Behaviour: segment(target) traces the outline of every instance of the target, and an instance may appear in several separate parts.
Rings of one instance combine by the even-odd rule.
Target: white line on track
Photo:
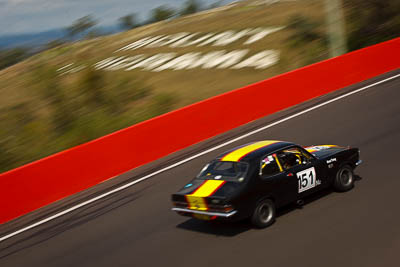
[[[324,106],[354,94],[358,93],[375,86],[386,82],[394,79],[400,77],[400,74],[398,74],[358,89],[334,98],[309,108],[277,121],[245,134],[226,142],[187,158],[162,169],[157,171],[131,182],[107,192],[100,195],[89,200],[83,202],[65,210],[55,214],[47,218],[25,227],[21,229],[4,236],[0,238],[0,242],[4,241],[12,237],[38,226],[62,216],[80,208],[90,204],[98,200],[108,196],[125,189],[145,180],[183,164],[199,157],[235,142],[282,123]]]

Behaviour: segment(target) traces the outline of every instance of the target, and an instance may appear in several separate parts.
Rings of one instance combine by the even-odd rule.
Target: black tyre
[[[336,191],[343,192],[347,191],[353,188],[354,186],[354,175],[353,170],[349,165],[345,165],[340,168],[339,169],[336,175],[334,182],[334,188]]]
[[[264,228],[269,226],[274,223],[276,215],[274,202],[269,199],[266,199],[258,203],[251,218],[252,224],[259,228]]]

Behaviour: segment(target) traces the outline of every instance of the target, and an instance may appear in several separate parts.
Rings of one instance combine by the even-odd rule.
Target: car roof
[[[234,148],[219,155],[215,160],[224,161],[232,161],[237,162],[250,161],[261,156],[268,154],[280,149],[295,145],[294,143],[282,141],[274,140],[265,140],[263,141],[259,141],[250,143]]]

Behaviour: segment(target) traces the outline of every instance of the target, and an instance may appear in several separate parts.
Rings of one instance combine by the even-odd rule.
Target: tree
[[[105,82],[103,72],[95,70],[91,68],[87,68],[82,72],[80,82],[80,89],[82,94],[85,98],[86,106],[91,106],[95,108],[101,107],[107,105],[107,97],[104,88]]]
[[[137,15],[133,13],[132,13],[119,18],[118,20],[120,27],[121,28],[127,30],[133,29],[134,28],[138,26],[137,19]]]
[[[184,4],[183,8],[180,13],[181,16],[192,14],[196,13],[202,10],[201,5],[201,3],[197,0],[187,0]]]
[[[54,48],[62,45],[65,44],[65,41],[61,39],[55,39],[49,42],[45,45],[45,49],[52,49]]]
[[[91,15],[87,15],[75,21],[74,21],[72,25],[66,28],[67,34],[69,38],[70,39],[71,39],[84,32],[88,30],[97,24],[97,22]]]
[[[292,30],[292,35],[291,33],[290,39],[296,42],[301,42],[305,43],[325,38],[317,31],[318,25],[317,23],[313,21],[302,15],[297,14],[292,16],[291,16],[288,21],[288,29]]]
[[[94,28],[87,32],[87,33],[85,37],[85,39],[90,39],[95,38],[106,35],[106,33],[100,29],[98,28]]]
[[[17,48],[10,49],[2,51],[0,51],[0,70],[6,68],[19,62],[25,59],[29,56],[29,50],[26,48],[21,47],[17,47]]]
[[[164,5],[156,8],[151,11],[151,17],[150,21],[152,22],[156,22],[165,20],[170,18],[174,16],[175,14],[175,10],[165,5]]]
[[[397,11],[400,10],[400,1],[382,0],[348,0],[346,3],[346,7],[349,15],[347,20],[348,22],[349,34],[348,43],[350,51],[398,37],[400,30],[400,13]]]
[[[49,103],[52,125],[58,134],[61,134],[71,128],[76,117],[76,110],[71,104],[70,95],[66,94],[62,85],[61,80],[56,69],[47,65],[43,65],[36,68],[33,74],[34,78],[34,82],[43,100]]]

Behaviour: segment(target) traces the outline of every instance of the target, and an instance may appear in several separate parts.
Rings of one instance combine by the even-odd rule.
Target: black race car
[[[353,171],[361,162],[358,148],[342,147],[334,145],[325,145],[308,147],[304,148],[293,143],[280,141],[260,141],[238,147],[222,154],[205,166],[196,177],[176,193],[172,195],[173,208],[178,214],[205,220],[239,220],[247,218],[251,218],[253,224],[258,227],[265,227],[270,225],[274,222],[276,209],[296,201],[301,201],[304,197],[322,189],[332,186],[338,191],[348,191],[354,186],[354,175]]]

